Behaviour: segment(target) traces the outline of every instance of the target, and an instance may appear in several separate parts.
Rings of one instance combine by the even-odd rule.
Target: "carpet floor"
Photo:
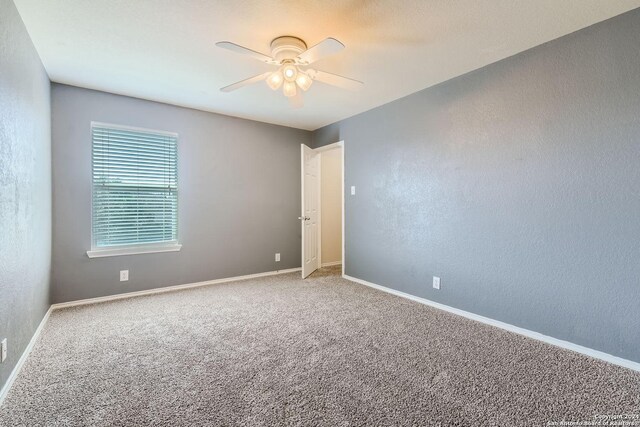
[[[0,410],[0,426],[292,426],[545,426],[564,421],[583,422],[603,421],[605,416],[621,416],[640,425],[640,373],[635,372],[359,285],[340,278],[338,268],[322,269],[303,282],[297,273],[229,283],[54,311]]]

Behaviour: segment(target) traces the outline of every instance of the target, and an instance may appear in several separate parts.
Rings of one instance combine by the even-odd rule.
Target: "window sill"
[[[93,258],[117,256],[144,254],[152,253],[173,252],[180,251],[182,246],[181,244],[167,244],[169,245],[160,244],[156,245],[132,246],[128,247],[104,249],[98,249],[87,251],[87,255],[89,258]]]

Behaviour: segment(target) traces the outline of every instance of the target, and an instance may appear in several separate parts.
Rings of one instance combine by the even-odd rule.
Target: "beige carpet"
[[[54,311],[43,333],[0,410],[0,426],[268,426],[354,426],[358,425],[491,426],[543,426],[562,421],[592,421],[604,415],[640,416],[640,374],[346,281],[338,276],[338,268],[321,270],[302,282],[297,273]]]

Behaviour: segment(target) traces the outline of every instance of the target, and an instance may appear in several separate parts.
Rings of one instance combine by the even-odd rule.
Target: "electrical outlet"
[[[433,288],[439,290],[440,288],[440,278],[435,276],[433,278]]]
[[[6,360],[7,356],[7,337],[0,342],[1,350],[0,363],[4,362]]]
[[[129,279],[129,270],[121,270],[120,273],[120,281],[128,281]]]
[[[280,262],[280,253],[276,253],[275,256],[275,262]]]

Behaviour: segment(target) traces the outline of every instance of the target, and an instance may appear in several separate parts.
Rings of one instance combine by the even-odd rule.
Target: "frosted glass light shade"
[[[297,84],[303,91],[307,91],[310,87],[313,81],[309,76],[301,72],[297,75],[296,82]]]
[[[283,92],[286,97],[291,97],[295,96],[297,91],[296,88],[296,84],[295,82],[285,81],[283,87]]]
[[[272,90],[277,90],[282,84],[284,79],[281,71],[279,70],[270,75],[267,79],[267,83]]]

